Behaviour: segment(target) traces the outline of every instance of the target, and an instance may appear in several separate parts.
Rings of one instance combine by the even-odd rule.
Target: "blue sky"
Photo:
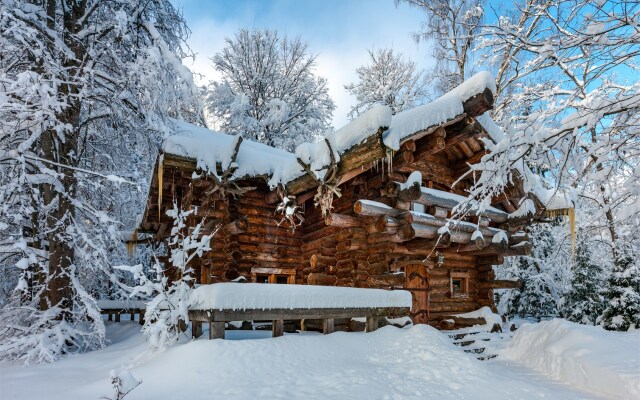
[[[291,36],[299,36],[309,43],[310,52],[317,55],[316,72],[328,80],[330,94],[336,103],[333,121],[334,127],[339,128],[348,121],[346,116],[355,100],[344,90],[343,85],[356,80],[355,69],[368,62],[367,49],[392,47],[414,61],[422,68],[428,68],[432,62],[430,44],[425,42],[416,44],[410,34],[417,30],[424,19],[422,12],[403,4],[396,7],[393,0],[262,0],[173,0],[174,5],[181,9],[192,32],[189,44],[197,54],[196,61],[186,63],[193,71],[204,76],[200,83],[219,77],[211,66],[210,58],[224,47],[224,38],[233,36],[239,28],[270,28]]]

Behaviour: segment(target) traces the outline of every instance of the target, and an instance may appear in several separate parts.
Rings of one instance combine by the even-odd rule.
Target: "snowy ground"
[[[545,373],[549,377],[566,382],[578,387],[603,394],[616,399],[640,399],[640,330],[629,332],[611,332],[597,327],[575,324],[559,318],[535,324],[528,324],[521,327],[513,338],[500,354],[503,359],[514,361],[531,368]]]
[[[109,323],[108,334],[112,344],[103,350],[71,357],[53,364],[26,368],[0,364],[0,399],[94,399],[110,394],[109,370],[128,367],[143,383],[127,396],[126,400],[179,398],[278,399],[306,398],[317,399],[335,398],[378,399],[593,399],[605,398],[550,379],[518,362],[499,358],[491,361],[479,361],[452,344],[446,335],[424,325],[401,329],[388,326],[373,333],[293,334],[278,338],[265,338],[270,332],[227,331],[230,338],[249,340],[197,340],[178,345],[161,354],[149,354],[137,323],[125,322],[119,324]],[[640,368],[640,361],[628,360],[627,366]]]

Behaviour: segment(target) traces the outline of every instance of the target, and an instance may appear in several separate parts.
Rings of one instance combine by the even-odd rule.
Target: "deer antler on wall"
[[[282,201],[276,206],[276,214],[282,214],[282,219],[277,224],[279,227],[285,220],[289,222],[291,231],[295,231],[296,227],[302,224],[304,217],[300,207],[297,203],[295,196],[291,196],[287,195],[283,185],[278,185],[277,192]],[[298,223],[295,222],[297,218]]]
[[[314,178],[318,184],[317,194],[314,197],[314,205],[321,208],[323,218],[331,212],[334,195],[341,198],[341,192],[337,185],[338,179],[337,173],[338,167],[334,153],[329,140],[325,138],[325,142],[328,148],[330,157],[330,164],[317,171],[327,170],[327,171],[322,179],[318,179],[314,171],[312,170],[310,165],[305,163],[300,159],[298,157],[298,162],[308,174]]]

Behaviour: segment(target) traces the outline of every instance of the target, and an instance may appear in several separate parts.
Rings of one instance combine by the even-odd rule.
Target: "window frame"
[[[267,283],[272,284],[278,284],[277,279],[279,277],[287,277],[287,283],[279,283],[282,284],[295,284],[296,268],[279,268],[257,267],[252,267],[251,272],[252,282],[259,283],[257,280],[258,276],[267,276]]]
[[[450,298],[469,298],[469,285],[470,273],[467,271],[460,271],[450,270]],[[460,283],[460,291],[458,292],[454,291],[454,281],[459,279]]]

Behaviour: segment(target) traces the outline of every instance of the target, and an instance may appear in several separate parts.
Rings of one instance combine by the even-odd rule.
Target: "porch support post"
[[[225,337],[225,322],[223,321],[213,321],[211,322],[210,323],[210,333],[209,338],[212,339],[224,339]]]
[[[201,336],[202,334],[202,323],[203,322],[199,321],[192,320],[191,323],[192,334],[192,338],[197,338]]]
[[[334,332],[335,330],[334,320],[333,318],[323,319],[323,333],[326,334],[330,334]]]
[[[282,319],[272,320],[272,337],[278,337],[283,335],[283,321]]]
[[[378,329],[378,319],[377,317],[367,316],[366,319],[366,324],[365,331],[368,332],[372,332]]]

